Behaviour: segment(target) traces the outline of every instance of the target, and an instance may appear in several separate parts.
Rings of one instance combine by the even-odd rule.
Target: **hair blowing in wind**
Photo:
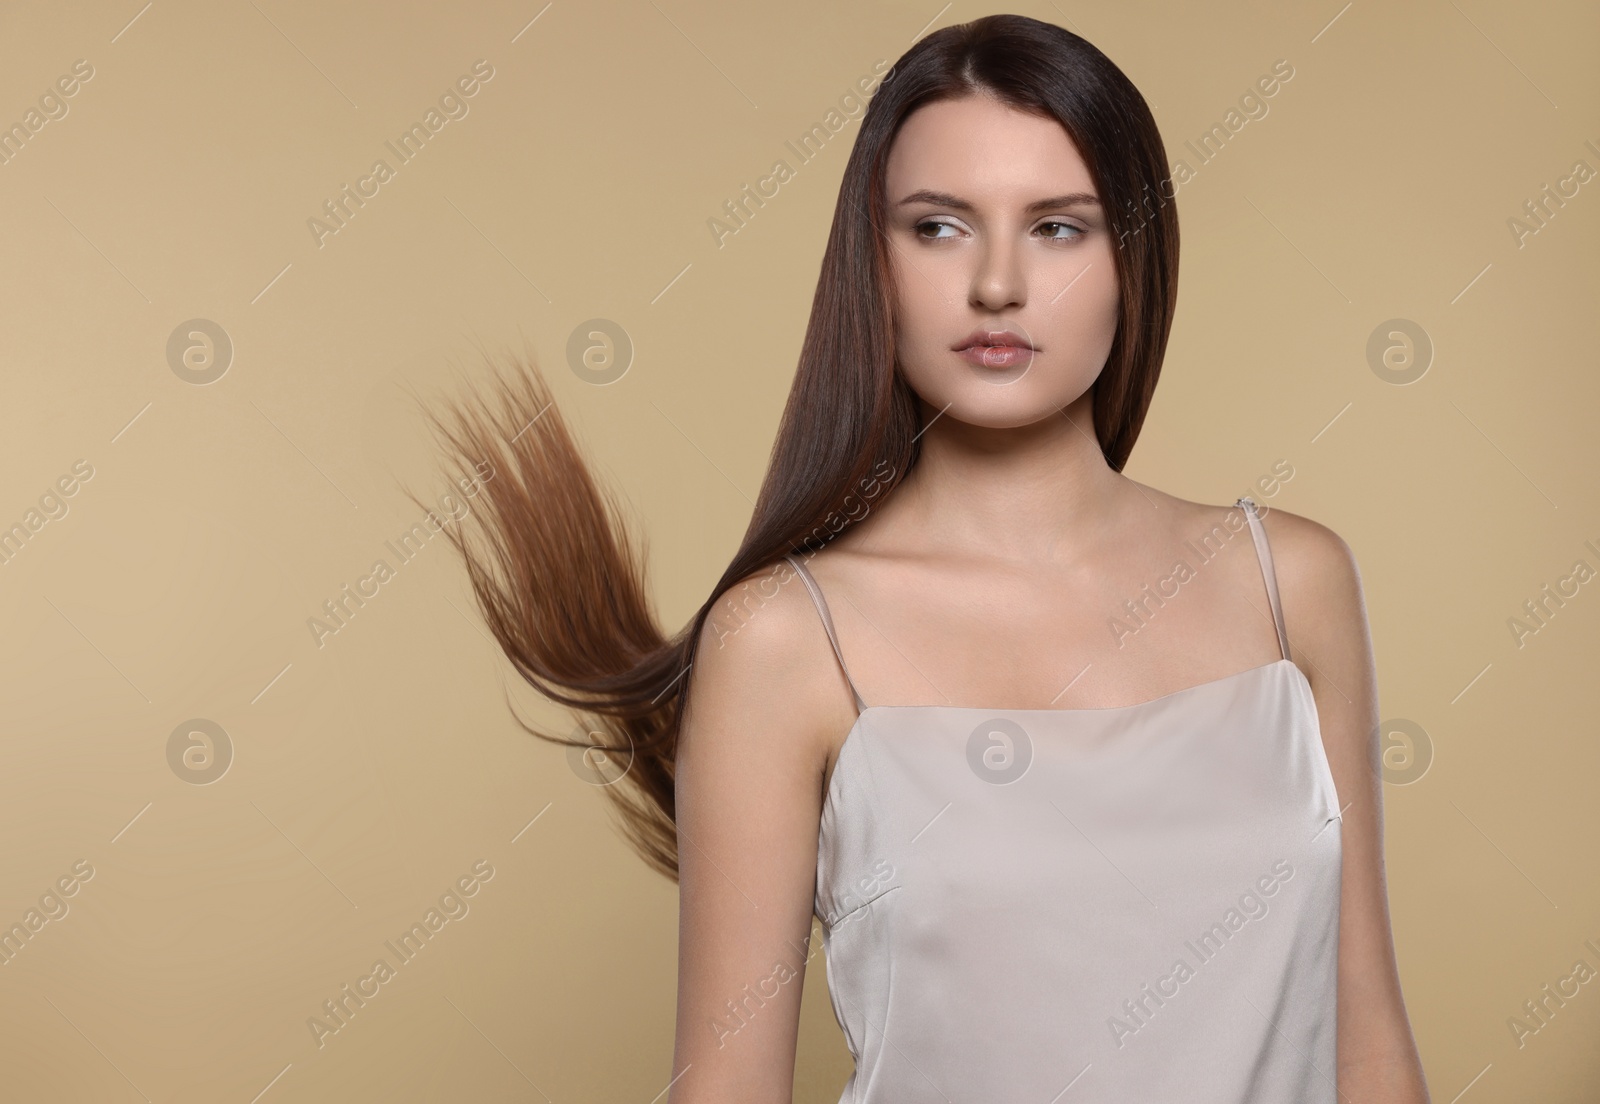
[[[1143,98],[1122,72],[1093,45],[1060,27],[1017,15],[994,15],[934,31],[901,56],[867,105],[842,180],[795,376],[748,528],[719,581],[689,623],[670,637],[658,626],[647,599],[644,544],[635,540],[618,499],[596,483],[534,359],[526,354],[485,388],[428,416],[460,473],[487,459],[499,475],[485,484],[477,511],[450,540],[462,557],[486,627],[522,678],[544,696],[578,713],[591,734],[588,744],[522,727],[543,740],[595,749],[621,772],[601,790],[616,807],[624,835],[648,864],[676,881],[678,865],[673,778],[678,735],[698,640],[709,614],[742,581],[792,553],[805,557],[851,524],[852,500],[887,495],[916,463],[921,419],[917,399],[897,369],[890,260],[885,237],[884,169],[892,141],[905,117],[926,103],[984,92],[1014,108],[1057,120],[1074,140],[1095,179],[1117,248],[1120,318],[1106,366],[1094,385],[1094,430],[1110,468],[1122,471],[1145,417],[1160,369],[1175,307],[1179,231],[1175,207],[1161,192],[1168,168],[1158,130]]]

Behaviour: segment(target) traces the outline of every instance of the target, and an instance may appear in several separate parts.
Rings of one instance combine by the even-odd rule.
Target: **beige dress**
[[[1127,707],[1007,710],[937,706],[866,705],[856,692],[859,715],[840,751],[821,815],[815,906],[822,923],[832,1005],[856,1063],[840,1104],[1334,1104],[1342,822],[1311,688],[1290,655],[1268,544],[1253,501],[1241,499],[1255,542],[1283,655],[1276,661]],[[822,592],[800,560],[790,557],[816,603],[841,666],[844,662]]]

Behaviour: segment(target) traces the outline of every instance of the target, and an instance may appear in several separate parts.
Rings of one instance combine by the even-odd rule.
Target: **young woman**
[[[490,628],[528,682],[587,717],[631,842],[681,887],[680,979],[671,1104],[788,1102],[812,915],[822,922],[833,1006],[857,1065],[840,1100],[857,1104],[1186,1101],[1417,1104],[1428,1099],[1400,991],[1386,904],[1379,782],[1371,768],[1378,715],[1373,660],[1356,562],[1335,532],[1284,510],[1187,502],[1121,475],[1153,394],[1174,310],[1179,235],[1162,143],[1144,100],[1120,70],[1084,39],[1032,19],[999,14],[931,33],[899,60],[872,99],[846,169],[796,379],[744,545],[693,622],[670,641],[655,626],[627,531],[592,482],[535,371],[447,431],[464,464],[509,449],[486,493],[486,547],[462,550]]]

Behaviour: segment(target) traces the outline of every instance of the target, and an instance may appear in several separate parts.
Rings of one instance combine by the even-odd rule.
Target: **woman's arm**
[[[1358,566],[1348,545],[1330,529],[1300,516],[1273,509],[1265,518],[1274,551],[1292,654],[1310,681],[1342,813],[1342,857],[1338,1008],[1338,1099],[1374,1104],[1429,1104],[1422,1067],[1403,1001],[1388,910],[1383,848],[1382,781],[1379,766],[1378,727],[1380,722],[1374,658]]]
[[[802,987],[807,962],[821,947],[808,948],[813,910],[823,774],[830,727],[850,724],[848,693],[837,673],[820,621],[793,570],[784,565],[731,589],[705,623],[691,676],[693,687],[680,736],[675,779],[680,876],[679,980],[671,1104],[787,1104],[791,1101]],[[764,577],[775,596],[761,599],[759,580]]]

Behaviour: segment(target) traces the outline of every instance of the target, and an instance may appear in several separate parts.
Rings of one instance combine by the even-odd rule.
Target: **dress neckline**
[[[1244,679],[1262,672],[1290,667],[1307,691],[1305,700],[1311,702],[1310,713],[1320,741],[1320,723],[1305,673],[1287,656],[1276,660],[1186,687],[1143,701],[1122,706],[1057,708],[1051,707],[1017,709],[942,705],[870,705],[859,711],[839,748],[824,794],[823,809],[824,816],[831,806],[847,750],[858,741],[865,717],[873,712],[894,713],[921,712],[1007,715],[1035,718],[1059,715],[1064,717],[1081,716],[1104,717],[1129,713],[1168,702],[1184,696]]]

